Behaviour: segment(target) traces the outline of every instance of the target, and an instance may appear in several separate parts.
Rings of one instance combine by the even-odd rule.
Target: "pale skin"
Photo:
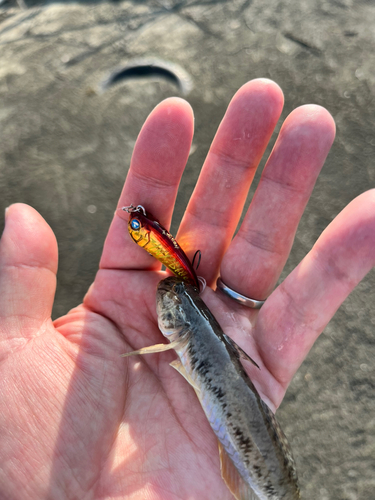
[[[176,356],[173,352],[123,358],[119,354],[165,341],[157,327],[155,304],[156,284],[165,276],[158,263],[129,238],[125,222],[115,215],[105,242],[99,272],[83,303],[55,322],[50,319],[56,284],[57,246],[53,232],[41,216],[29,206],[17,204],[7,209],[5,229],[0,242],[1,355],[0,374],[0,497],[9,499],[204,500],[233,498],[221,479],[216,438],[208,425],[193,390],[169,364]],[[320,106],[302,106],[291,113],[284,123],[253,200],[237,236],[231,241],[252,179],[283,107],[283,93],[274,82],[256,79],[243,86],[234,97],[216,135],[176,237],[190,257],[198,247],[203,254],[199,272],[209,283],[202,296],[225,330],[261,367],[246,366],[260,393],[273,410],[277,409],[291,380],[313,344],[344,299],[375,264],[375,190],[364,193],[347,206],[326,229],[308,255],[280,286],[273,290],[290,251],[297,225],[334,138],[335,128],[331,115]],[[174,97],[159,104],[149,116],[138,137],[125,185],[117,206],[142,203],[164,226],[169,227],[178,186],[188,156],[193,134],[193,113],[188,103]],[[219,273],[227,284],[242,294],[258,299],[269,298],[259,313],[239,305],[212,289]]]

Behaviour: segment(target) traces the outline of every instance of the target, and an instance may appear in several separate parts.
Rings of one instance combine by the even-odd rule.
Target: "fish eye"
[[[137,230],[140,229],[141,225],[139,220],[137,219],[132,219],[130,223],[130,225],[133,230]]]

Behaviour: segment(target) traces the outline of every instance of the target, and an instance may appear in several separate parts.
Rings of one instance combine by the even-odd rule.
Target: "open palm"
[[[228,500],[232,498],[221,478],[216,440],[190,387],[168,364],[176,356],[171,352],[124,359],[119,354],[163,341],[157,326],[155,306],[156,285],[165,275],[156,261],[129,239],[125,222],[115,215],[105,244],[99,272],[82,305],[52,323],[51,318],[57,263],[57,245],[52,231],[38,213],[24,205],[12,205],[7,212],[5,229],[0,244],[0,322],[1,342],[0,385],[0,497],[8,499],[47,499]],[[294,111],[284,123],[253,200],[237,236],[231,241],[256,169],[280,115],[283,103],[282,92],[274,82],[254,79],[239,90],[232,101],[215,138],[176,238],[190,257],[198,247],[203,255],[199,272],[213,289],[219,272],[225,283],[244,295],[259,299],[270,297],[259,313],[244,307],[207,287],[202,296],[226,331],[260,364],[260,371],[250,365],[248,371],[264,400],[275,410],[280,403],[290,381],[312,345],[344,299],[375,263],[375,192],[370,190],[352,202],[330,225],[304,260],[270,296],[290,251],[297,225],[334,137],[334,123],[327,111],[317,106],[304,106]],[[178,186],[189,153],[193,131],[193,115],[188,103],[176,98],[164,101],[150,114],[137,140],[128,177],[118,206],[142,203],[165,227],[169,227]]]

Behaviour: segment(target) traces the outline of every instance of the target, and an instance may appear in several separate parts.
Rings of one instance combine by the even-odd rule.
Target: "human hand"
[[[54,234],[39,214],[26,205],[13,205],[8,209],[5,228],[0,244],[1,333],[0,470],[0,497],[10,499],[124,499],[128,500],[217,499],[228,500],[232,498],[221,478],[216,439],[190,386],[168,364],[176,356],[171,352],[124,359],[119,354],[164,341],[157,325],[155,306],[156,285],[165,275],[156,261],[129,239],[125,222],[115,216],[106,239],[99,272],[82,305],[52,323],[50,316],[55,288],[57,249]],[[297,225],[335,135],[332,117],[319,106],[304,106],[295,110],[285,121],[242,226],[231,243],[253,175],[282,110],[283,98],[279,86],[267,80],[255,80],[242,87],[233,99],[217,133],[176,238],[190,256],[198,247],[203,254],[199,271],[213,287],[219,272],[227,285],[247,296],[262,300],[272,292],[289,253]],[[314,342],[344,299],[375,263],[375,193],[373,189],[357,198],[333,221],[304,260],[270,296],[260,311],[250,310],[207,287],[202,296],[227,333],[259,363],[262,369],[247,367],[258,391],[273,410],[280,404],[288,384]],[[189,153],[193,130],[193,117],[189,105],[180,99],[166,99],[150,114],[137,140],[127,180],[118,205],[143,204],[165,227],[169,227],[178,186]]]

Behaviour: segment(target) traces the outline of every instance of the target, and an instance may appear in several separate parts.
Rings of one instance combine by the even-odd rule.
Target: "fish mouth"
[[[175,276],[170,276],[166,278],[159,282],[157,289],[158,294],[163,294],[167,292],[173,292],[176,285],[183,285],[183,282],[184,283],[182,279]]]
[[[185,289],[185,283],[179,278],[175,276],[171,276],[159,282],[157,289],[156,300],[156,307],[159,318],[164,315],[166,311],[172,312],[177,305],[181,303],[181,294]]]
[[[163,335],[171,340],[178,337],[187,324],[185,313],[182,308],[182,295],[185,288],[185,283],[179,277],[171,276],[159,282],[157,292],[156,307],[158,318],[158,322],[159,328]]]

